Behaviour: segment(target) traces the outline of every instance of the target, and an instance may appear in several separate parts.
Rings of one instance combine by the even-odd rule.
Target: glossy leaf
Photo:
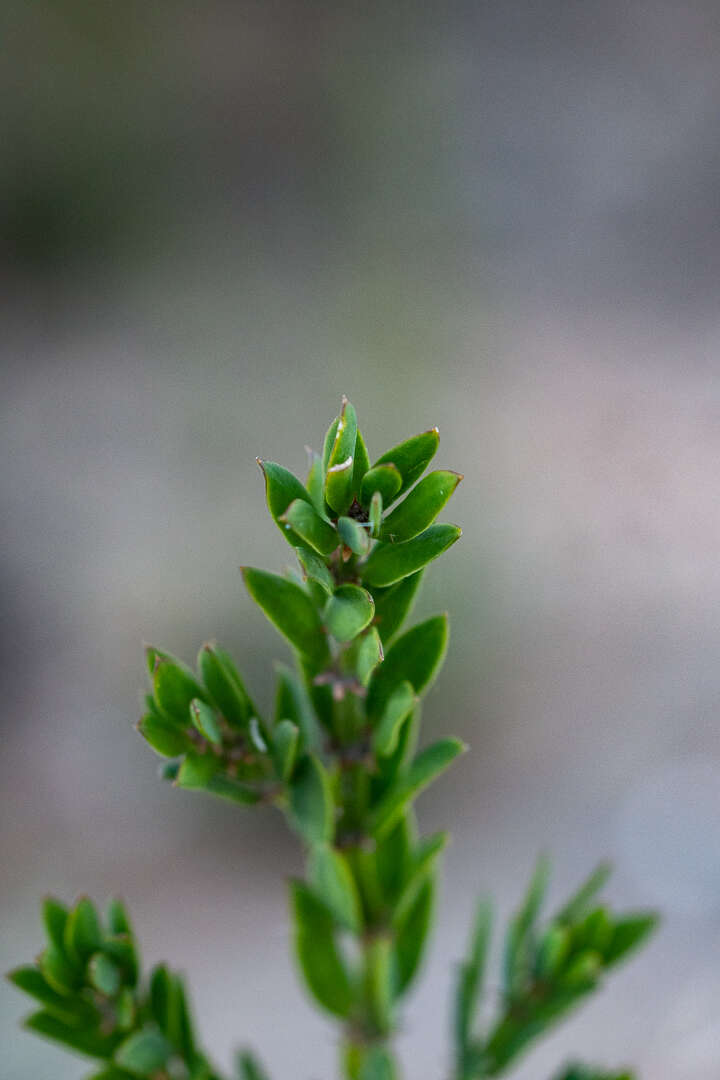
[[[309,502],[297,498],[289,506],[280,520],[286,529],[291,529],[295,536],[300,538],[301,543],[309,547],[324,556],[328,556],[338,547],[340,540],[337,530],[323,518],[319,514]]]
[[[145,714],[137,724],[137,730],[154,750],[165,757],[174,757],[185,753],[192,745],[191,741],[183,730],[157,713],[150,712]]]
[[[380,494],[383,504],[387,506],[392,503],[397,496],[402,486],[402,477],[398,468],[392,462],[375,466],[365,474],[360,489],[360,502],[365,507],[369,507],[373,496],[376,492]]]
[[[228,653],[218,644],[205,643],[198,654],[198,667],[212,702],[228,724],[239,730],[245,729],[253,708],[241,677]]]
[[[415,799],[417,795],[439,776],[466,747],[460,740],[453,738],[446,738],[437,741],[422,751],[411,764],[407,772],[376,809],[373,818],[373,830],[376,835],[381,835],[391,828],[410,801]]]
[[[295,827],[309,844],[315,844],[332,841],[334,830],[334,805],[330,781],[327,771],[315,755],[309,754],[298,765],[290,787],[290,816]]]
[[[155,664],[153,676],[153,684],[155,701],[160,712],[167,720],[181,728],[188,727],[188,711],[190,703],[194,698],[204,699],[206,694],[187,667],[171,660],[159,659]]]
[[[327,595],[331,595],[335,584],[332,574],[325,563],[316,552],[304,547],[297,547],[296,552],[298,559],[306,577],[320,585]]]
[[[355,554],[361,556],[365,555],[368,551],[370,546],[370,540],[367,528],[363,526],[354,519],[349,517],[342,516],[338,519],[337,526],[340,537],[347,548]]]
[[[219,759],[213,754],[208,752],[203,754],[192,752],[187,754],[182,763],[175,783],[178,787],[188,790],[201,790],[206,788],[209,781],[220,768]]]
[[[388,644],[411,612],[415,597],[423,578],[424,570],[421,570],[386,588],[371,588],[370,590],[375,600],[375,622],[384,645]]]
[[[353,478],[353,493],[357,496],[360,492],[363,479],[369,468],[370,464],[368,452],[362,435],[358,427],[356,438],[354,453]]]
[[[459,968],[454,1003],[454,1030],[457,1049],[462,1059],[472,1039],[473,1027],[482,995],[485,971],[489,952],[492,920],[492,909],[488,901],[481,901],[477,907],[468,955]]]
[[[366,686],[377,665],[383,661],[384,654],[379,633],[375,627],[371,626],[356,644],[355,661],[355,670],[361,685]]]
[[[297,756],[300,733],[297,725],[288,719],[283,719],[277,725],[273,733],[273,755],[277,771],[280,778],[286,781],[291,777]]]
[[[50,944],[40,955],[38,959],[39,966],[43,976],[50,986],[60,994],[68,994],[81,986],[81,978],[77,958],[69,959],[65,950],[58,949],[54,944]]]
[[[105,953],[97,952],[90,959],[88,966],[88,975],[91,985],[100,993],[108,997],[114,997],[119,991],[121,984],[121,974],[119,968]]]
[[[134,1076],[142,1078],[150,1078],[165,1066],[172,1052],[172,1047],[159,1029],[151,1025],[146,1026],[130,1036],[120,1045],[114,1055],[114,1060],[117,1065]]]
[[[382,528],[383,506],[383,500],[380,492],[375,492],[371,499],[368,514],[369,531],[372,539],[378,539]]]
[[[655,913],[641,913],[628,916],[615,922],[610,943],[604,953],[604,964],[608,967],[625,958],[628,953],[635,949],[657,928],[658,918]]]
[[[111,934],[125,934],[132,936],[133,931],[127,911],[123,902],[116,897],[111,899],[108,903],[106,911],[106,921]]]
[[[309,452],[311,457],[311,462],[305,486],[311,502],[320,515],[325,515],[324,488],[324,472],[322,456],[306,448]]]
[[[413,708],[416,700],[412,684],[406,680],[398,685],[392,692],[386,703],[380,722],[373,733],[372,742],[374,751],[381,757],[385,757],[393,753],[397,746],[401,726]]]
[[[112,1055],[118,1041],[117,1037],[101,1035],[97,1029],[66,1025],[59,1019],[45,1009],[34,1014],[24,1021],[24,1027],[34,1033],[59,1043],[77,1052],[94,1058],[109,1059]]]
[[[321,897],[340,925],[356,933],[360,933],[362,926],[362,914],[360,900],[355,882],[346,857],[339,851],[326,843],[320,843],[313,846],[310,856],[309,867],[309,878],[314,891]]]
[[[260,570],[246,567],[243,571],[244,580],[250,594],[268,618],[296,649],[320,668],[324,665],[329,656],[327,641],[318,613],[306,592],[299,586],[277,575]]]
[[[276,723],[286,719],[292,721],[297,727],[300,733],[299,751],[319,749],[321,741],[319,726],[312,704],[305,688],[295,674],[284,664],[276,663],[277,683],[275,710]]]
[[[192,724],[201,735],[215,745],[221,745],[223,740],[219,718],[214,709],[199,699],[193,699],[189,708],[189,713]]]
[[[349,642],[368,626],[374,615],[375,606],[372,596],[364,589],[356,585],[349,584],[338,586],[327,602],[323,615],[328,631],[340,642]]]
[[[257,1060],[254,1055],[245,1050],[238,1058],[238,1070],[239,1080],[269,1080],[268,1075]]]
[[[67,906],[53,897],[49,896],[44,899],[42,906],[42,917],[49,943],[54,945],[62,952],[64,948],[64,934],[69,912]]]
[[[335,432],[335,436],[328,460],[325,481],[325,499],[332,510],[339,515],[345,514],[352,504],[353,494],[354,458],[357,434],[357,422],[354,408],[347,399],[343,399],[342,409]]]
[[[402,543],[378,542],[361,568],[363,582],[376,587],[386,587],[420,570],[443,553],[459,539],[462,530],[458,527],[448,524],[437,524],[431,526],[414,538]]]
[[[380,539],[395,543],[407,541],[421,533],[431,525],[451,496],[462,478],[461,474],[449,471],[436,471],[423,478],[395,508],[384,518]]]
[[[344,1018],[350,1015],[354,1000],[351,982],[335,940],[333,918],[323,903],[302,882],[293,882],[291,892],[297,958],[307,986],[318,1003],[324,1008],[335,1015]]]
[[[91,1026],[96,1022],[98,1015],[95,1009],[77,996],[60,993],[50,985],[37,967],[29,965],[14,969],[6,975],[10,982],[42,1004],[47,1011],[68,1026]]]
[[[612,869],[609,863],[601,863],[591,874],[559,912],[557,916],[559,922],[574,923],[585,914],[589,905],[598,893],[604,886],[611,875]]]
[[[439,443],[439,432],[436,427],[411,438],[390,449],[377,460],[374,467],[391,462],[398,470],[402,477],[401,487],[397,494],[401,496],[422,475],[437,450]]]
[[[285,523],[281,519],[290,505],[295,500],[303,500],[310,506],[312,501],[311,496],[299,479],[287,469],[276,463],[262,460],[257,459],[265,480],[267,505],[271,515],[285,537],[292,546],[297,546],[299,539],[291,528],[287,529]]]
[[[418,970],[421,961],[431,925],[434,899],[434,882],[430,876],[420,889],[414,902],[407,912],[406,917],[396,931],[395,947],[396,981],[396,994],[399,996],[407,990]]]
[[[65,953],[71,957],[78,957],[84,962],[101,946],[103,937],[98,915],[94,905],[88,897],[81,897],[71,910],[65,928],[64,939]]]
[[[395,641],[386,653],[384,662],[376,669],[369,684],[366,706],[368,716],[377,722],[381,719],[390,696],[401,682],[408,681],[417,695],[421,694],[432,682],[440,668],[446,652],[448,640],[448,622],[445,614],[432,617],[413,627]]]

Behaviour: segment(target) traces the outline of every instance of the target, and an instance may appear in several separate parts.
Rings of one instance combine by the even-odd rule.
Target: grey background
[[[463,539],[429,576],[419,611],[451,610],[450,658],[425,710],[427,736],[456,731],[473,749],[419,804],[423,827],[454,826],[437,933],[423,979],[407,1008],[400,1043],[408,1078],[438,1080],[445,1075],[448,984],[479,892],[492,892],[503,918],[516,901],[539,850],[553,853],[557,900],[604,855],[617,864],[609,895],[620,905],[660,907],[665,923],[651,947],[516,1072],[518,1080],[543,1080],[567,1057],[637,1068],[651,1080],[713,1080],[720,1072],[719,668],[720,236],[720,8],[714,3],[333,4],[5,2],[0,13],[4,53],[0,75],[1,458],[2,602],[1,904],[3,970],[34,955],[41,943],[37,907],[42,893],[125,895],[149,960],[165,957],[188,973],[201,1029],[221,1064],[247,1039],[262,1052],[275,1078],[335,1076],[335,1032],[303,999],[288,956],[285,879],[300,863],[279,819],[236,812],[159,784],[154,758],[132,730],[142,685],[141,640],[158,642],[191,660],[203,639],[218,637],[235,653],[259,699],[268,702],[272,658],[286,651],[243,593],[238,563],[279,568],[289,554],[265,513],[255,454],[304,470],[304,443],[318,445],[344,391],[356,404],[373,457],[398,439],[436,423],[442,432],[438,463],[466,473],[448,516],[464,526]],[[91,1070],[16,1029],[27,1003],[6,984],[0,991],[4,1078],[74,1080]]]

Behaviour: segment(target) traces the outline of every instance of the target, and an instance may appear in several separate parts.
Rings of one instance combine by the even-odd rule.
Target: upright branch
[[[446,736],[419,750],[420,700],[439,673],[448,644],[447,616],[435,615],[402,632],[427,565],[450,548],[461,535],[458,526],[435,521],[463,477],[443,468],[424,475],[439,446],[437,427],[399,443],[371,463],[352,405],[346,399],[326,435],[321,455],[313,452],[305,484],[280,464],[260,459],[270,514],[296,556],[298,567],[281,574],[243,567],[246,590],[293,650],[294,666],[278,665],[274,707],[269,714],[258,709],[230,655],[217,644],[202,645],[195,671],[161,648],[146,649],[151,688],[137,729],[165,760],[160,774],[179,788],[207,792],[239,805],[277,807],[302,842],[306,875],[289,886],[295,950],[300,972],[311,997],[340,1024],[341,1071],[346,1080],[395,1080],[400,1075],[392,1046],[402,1002],[417,975],[431,927],[439,861],[448,834],[419,835],[413,808],[414,800],[465,748],[458,739]],[[91,903],[83,898],[72,911],[51,900],[44,911],[50,941],[37,966],[11,972],[12,981],[44,1005],[27,1023],[36,1031],[106,1063],[93,1080],[215,1080],[219,1076],[195,1042],[181,979],[163,967],[154,970],[147,985],[140,980],[134,940],[121,904],[112,905],[104,926]],[[479,1032],[477,1022],[489,936],[489,907],[480,907],[468,957],[459,970],[454,1022],[454,1080],[498,1076],[541,1033],[595,987],[601,973],[641,940],[654,925],[652,915],[615,920],[605,908],[590,905],[603,876],[595,875],[543,931],[536,927],[546,874],[542,865],[507,936],[502,1008],[490,1026]],[[247,1051],[236,1062],[241,1080],[268,1080],[257,1060]],[[623,1080],[571,1066],[562,1080]]]

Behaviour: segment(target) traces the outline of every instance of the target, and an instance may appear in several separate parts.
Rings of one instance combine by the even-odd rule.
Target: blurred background
[[[0,9],[0,207],[2,646],[1,968],[29,959],[40,947],[38,904],[43,893],[126,896],[149,961],[165,957],[189,974],[200,1024],[221,1065],[247,1039],[262,1052],[274,1077],[328,1080],[335,1075],[334,1031],[303,999],[288,954],[285,879],[300,863],[278,817],[244,814],[160,784],[153,755],[132,730],[143,684],[143,639],[192,659],[201,641],[215,636],[235,653],[258,699],[269,701],[272,658],[286,651],[243,592],[239,563],[278,569],[290,554],[265,512],[256,454],[304,472],[306,442],[318,447],[345,391],[356,405],[371,454],[435,423],[442,433],[438,464],[466,473],[448,516],[464,526],[464,540],[430,573],[418,612],[449,608],[454,629],[448,662],[425,710],[427,736],[456,731],[473,749],[419,804],[425,829],[454,825],[437,936],[407,1013],[400,1046],[412,1080],[440,1080],[445,1075],[448,987],[478,892],[491,892],[503,918],[517,901],[539,850],[553,853],[557,901],[603,856],[617,865],[609,895],[619,905],[660,907],[665,924],[651,946],[517,1071],[518,1080],[543,1080],[571,1056],[610,1066],[635,1063],[646,1080],[715,1080],[720,1072],[720,731],[717,714],[720,691],[720,361],[720,9],[714,0],[573,2],[296,5],[288,2],[5,0]],[[4,1078],[77,1080],[87,1067],[16,1029],[28,1002],[6,984],[0,991]]]

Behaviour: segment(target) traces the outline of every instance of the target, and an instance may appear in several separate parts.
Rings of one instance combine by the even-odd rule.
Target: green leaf
[[[385,897],[390,906],[394,907],[404,888],[413,861],[411,852],[415,842],[416,827],[411,810],[399,816],[394,826],[377,839],[374,854],[377,874]]]
[[[402,484],[397,496],[403,494],[422,474],[437,450],[439,443],[439,431],[436,427],[409,439],[389,450],[376,461],[375,466],[391,463],[397,468],[402,477]]]
[[[316,553],[308,548],[298,547],[295,552],[306,577],[320,585],[327,595],[331,594],[334,588],[334,580],[332,574],[326,565]]]
[[[609,863],[601,863],[557,914],[557,920],[561,922],[572,923],[583,917],[589,905],[597,894],[605,885],[613,870]]]
[[[401,682],[408,681],[417,695],[421,694],[432,682],[439,670],[446,652],[448,640],[448,623],[446,615],[433,616],[413,627],[394,642],[386,654],[384,662],[376,669],[369,684],[366,705],[367,715],[376,722],[381,719],[390,696]]]
[[[291,645],[320,669],[329,659],[327,639],[318,614],[308,595],[300,586],[277,575],[247,567],[242,570],[246,586],[251,596],[261,608],[267,617],[287,639]]]
[[[205,692],[185,666],[167,659],[158,659],[155,665],[153,676],[154,696],[159,711],[167,720],[181,728],[188,727],[188,711],[190,703],[194,698],[205,699]]]
[[[538,860],[531,880],[520,908],[510,922],[506,936],[503,967],[505,993],[511,998],[522,991],[532,968],[535,926],[547,888],[550,869],[547,857],[541,856]]]
[[[68,1026],[79,1025],[87,1027],[92,1026],[99,1016],[93,1007],[78,997],[60,993],[51,986],[37,967],[30,965],[13,969],[7,976],[8,980],[21,990],[40,1002],[48,1012]]]
[[[65,928],[64,939],[64,945],[66,954],[71,957],[77,957],[84,962],[101,946],[103,937],[97,912],[91,900],[87,897],[81,897],[70,912]]]
[[[192,745],[191,741],[183,730],[155,712],[150,712],[145,714],[137,724],[137,730],[154,750],[165,757],[174,757],[185,753]]]
[[[386,588],[370,588],[375,601],[376,610],[375,619],[383,644],[387,645],[400,628],[412,609],[414,600],[424,575],[423,569]]]
[[[262,799],[262,794],[246,784],[231,777],[219,773],[210,777],[203,786],[203,790],[227,801],[244,806],[257,804]]]
[[[465,745],[457,738],[446,738],[437,741],[422,751],[415,759],[396,787],[391,790],[376,809],[373,816],[373,832],[379,836],[392,827],[411,799],[412,800],[446,769],[458,755],[466,749]]]
[[[352,504],[353,496],[354,459],[357,435],[357,424],[355,410],[348,400],[344,398],[336,429],[334,442],[328,459],[325,482],[325,500],[337,515],[345,514]]]
[[[484,977],[490,943],[492,912],[490,903],[484,899],[478,905],[476,912],[468,957],[459,968],[455,995],[454,1024],[456,1046],[461,1060],[469,1047],[473,1034],[473,1027],[482,994]]]
[[[239,730],[245,730],[252,709],[252,705],[240,675],[228,653],[218,644],[205,643],[198,654],[198,667],[212,702],[228,724]]]
[[[367,1051],[357,1080],[398,1080],[398,1074],[390,1051],[382,1047],[373,1047]]]
[[[300,735],[298,726],[289,719],[283,719],[276,726],[273,733],[273,755],[277,772],[280,778],[285,781],[290,780],[296,760]]]
[[[239,1055],[237,1069],[240,1080],[269,1080],[268,1075],[254,1056],[248,1050]]]
[[[366,988],[370,1013],[374,1027],[381,1033],[387,1033],[391,1030],[394,999],[396,987],[396,954],[393,941],[390,935],[376,934],[366,943],[365,952],[366,974]]]
[[[54,945],[62,952],[64,948],[64,934],[69,912],[67,906],[52,896],[48,896],[44,900],[42,906],[42,917],[49,943]]]
[[[271,515],[285,537],[293,546],[297,546],[299,539],[292,529],[287,529],[285,523],[281,519],[290,505],[295,500],[303,500],[310,506],[312,501],[310,494],[295,475],[277,463],[262,460],[258,458],[257,462],[265,478],[267,504]]]
[[[323,900],[339,924],[354,933],[359,934],[362,928],[362,912],[357,887],[347,860],[341,852],[326,843],[318,843],[311,850],[309,864],[309,880],[314,890]]]
[[[407,911],[414,902],[418,892],[428,875],[434,871],[439,857],[449,842],[449,833],[441,832],[420,841],[412,855],[409,868],[406,872],[401,892],[396,902],[393,917],[393,925],[400,925],[404,919]]]
[[[323,475],[326,474],[332,452],[335,444],[340,417],[336,417],[330,426],[325,436],[323,447],[322,460],[322,467]]]
[[[106,953],[121,970],[123,983],[131,987],[136,985],[139,973],[139,957],[137,945],[134,936],[128,933],[122,933],[109,936],[104,939],[101,950]]]
[[[138,1032],[131,1035],[115,1050],[114,1061],[118,1066],[137,1077],[149,1078],[165,1066],[172,1052],[172,1047],[158,1028],[148,1024]]]
[[[306,482],[306,488],[312,504],[321,515],[325,515],[324,490],[324,471],[322,457],[316,453],[306,448],[310,452],[311,463]]]
[[[88,975],[91,985],[100,993],[108,997],[114,997],[119,991],[121,984],[121,973],[116,964],[105,954],[97,951],[90,959],[88,966]]]
[[[39,966],[43,976],[50,986],[60,994],[68,994],[79,988],[81,984],[81,978],[77,964],[77,958],[69,959],[65,951],[61,951],[51,943],[40,955],[38,959]]]
[[[655,913],[640,913],[624,917],[614,923],[611,941],[605,950],[603,958],[605,967],[609,967],[620,961],[630,952],[638,947],[657,927],[659,920]]]
[[[340,642],[349,642],[368,626],[374,615],[375,606],[372,596],[364,589],[356,585],[349,584],[338,586],[327,602],[323,615],[328,631]]]
[[[386,757],[393,753],[397,746],[399,734],[403,723],[413,708],[416,700],[412,684],[406,680],[398,685],[390,695],[385,706],[381,720],[372,737],[372,745],[375,753],[382,757]]]
[[[133,935],[131,923],[125,906],[120,898],[114,897],[108,903],[106,911],[106,920],[110,933],[115,935],[124,934],[131,936]]]
[[[432,877],[428,877],[418,893],[414,902],[408,910],[402,924],[397,927],[395,942],[396,992],[398,997],[405,993],[417,972],[420,964],[431,926],[434,900],[434,882]]]
[[[378,539],[382,528],[383,500],[380,492],[375,492],[372,497],[368,513],[370,536],[374,539]]]
[[[458,540],[462,531],[459,527],[448,524],[437,524],[431,526],[413,539],[398,544],[378,542],[361,569],[363,581],[371,586],[386,587],[422,569],[430,562],[437,558]]]
[[[345,545],[355,554],[361,556],[365,555],[368,551],[370,546],[370,539],[368,534],[368,530],[355,520],[349,517],[342,516],[338,519],[337,526],[339,535]]]
[[[356,438],[354,453],[353,480],[353,494],[357,496],[361,489],[362,481],[370,466],[369,456],[363,437],[358,427]]]
[[[290,505],[280,520],[285,528],[292,531],[300,539],[301,543],[311,548],[322,555],[328,556],[339,546],[340,540],[337,530],[322,517],[318,513],[310,503],[304,500],[296,499]]]
[[[372,625],[363,636],[357,641],[355,656],[355,670],[361,685],[366,686],[374,670],[384,657],[382,645],[377,629]]]
[[[296,829],[310,845],[325,841],[331,842],[334,834],[334,805],[330,780],[326,770],[315,754],[309,754],[298,765],[290,787],[290,818]]]
[[[535,964],[535,972],[539,979],[557,978],[567,958],[571,945],[571,935],[569,927],[553,923],[546,930],[538,943]]]
[[[48,1011],[43,1010],[35,1013],[25,1020],[23,1026],[36,1034],[59,1043],[73,1050],[94,1058],[109,1059],[117,1043],[117,1036],[103,1036],[95,1029],[67,1025]]]
[[[354,997],[351,983],[335,941],[333,919],[329,911],[302,882],[294,882],[291,886],[291,894],[295,932],[295,943],[297,958],[308,988],[318,1003],[334,1015],[344,1018],[350,1015],[354,1002]]]
[[[219,719],[215,711],[209,706],[199,699],[192,699],[189,710],[190,718],[195,729],[205,738],[215,745],[221,745],[223,740]]]
[[[586,1067],[578,1064],[573,1064],[565,1068],[556,1076],[555,1080],[634,1080],[634,1074],[628,1071],[616,1072],[608,1072]]]
[[[200,754],[192,752],[187,754],[182,763],[175,783],[178,787],[188,790],[201,790],[206,788],[210,780],[220,768],[220,763],[217,757],[211,753]]]
[[[364,476],[360,489],[360,503],[365,507],[369,507],[374,494],[379,493],[384,505],[389,505],[397,497],[402,485],[402,476],[394,464],[388,463],[373,467]]]
[[[278,676],[275,707],[275,717],[276,723],[286,719],[292,721],[300,731],[299,751],[319,749],[321,742],[320,731],[316,715],[305,688],[292,671],[284,664],[276,662],[275,667]]]
[[[421,480],[406,497],[384,520],[381,531],[381,539],[395,543],[407,541],[421,533],[430,526],[451,496],[462,478],[461,474],[449,471],[436,471]]]

